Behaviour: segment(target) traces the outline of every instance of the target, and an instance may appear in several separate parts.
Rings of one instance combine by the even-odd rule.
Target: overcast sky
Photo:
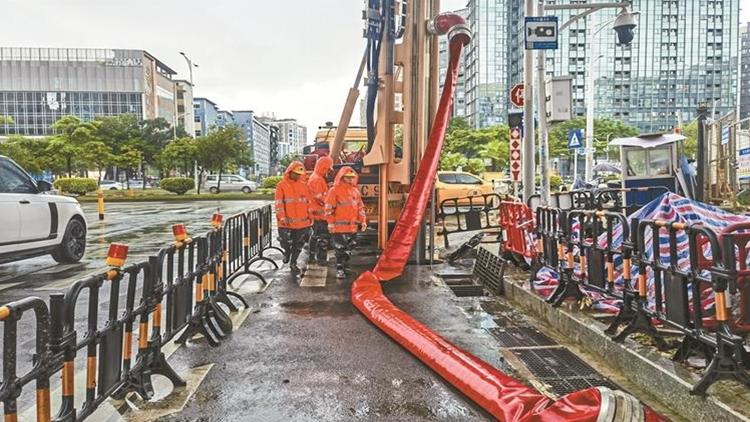
[[[27,0],[0,0],[0,44],[5,47],[71,47],[144,49],[178,72],[180,78],[187,78],[187,65],[178,52],[183,51],[200,67],[194,70],[195,95],[209,98],[226,110],[253,110],[260,114],[275,113],[277,117],[293,117],[309,127],[308,137],[313,137],[316,128],[329,120],[337,123],[349,88],[353,82],[365,45],[362,35],[362,0],[213,0],[209,1],[169,0],[65,0],[49,1]],[[454,10],[465,6],[467,0],[442,0],[442,10]],[[750,7],[742,12],[742,22],[750,22]],[[359,113],[356,109],[351,123],[359,125]]]

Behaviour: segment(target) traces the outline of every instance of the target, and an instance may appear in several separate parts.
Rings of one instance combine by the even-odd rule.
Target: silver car
[[[206,178],[206,182],[203,188],[208,188],[209,192],[216,194],[220,192],[239,192],[248,193],[257,191],[258,187],[257,183],[246,179],[238,175],[222,175],[220,184],[218,175],[208,175]]]

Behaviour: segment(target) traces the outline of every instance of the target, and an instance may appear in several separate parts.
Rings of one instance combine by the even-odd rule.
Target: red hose
[[[502,422],[597,422],[602,411],[602,394],[595,388],[574,392],[553,403],[544,395],[503,373],[440,336],[392,304],[382,293],[382,283],[401,275],[408,260],[429,200],[449,119],[458,73],[458,63],[463,47],[471,38],[464,21],[461,17],[441,15],[432,25],[443,33],[448,32],[450,40],[450,56],[445,83],[425,153],[394,231],[374,270],[362,273],[352,285],[352,302],[369,320],[469,398]],[[646,422],[669,422],[650,409],[646,409]],[[452,23],[454,27],[448,29],[446,22]]]

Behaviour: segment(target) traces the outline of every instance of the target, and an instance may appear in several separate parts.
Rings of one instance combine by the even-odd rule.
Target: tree
[[[175,168],[182,167],[184,171],[183,174],[189,174],[194,161],[197,159],[197,148],[196,141],[191,138],[185,137],[176,139],[166,145],[160,155],[159,163],[162,171]]]
[[[608,142],[615,138],[636,136],[640,133],[637,128],[626,125],[620,121],[607,118],[594,119],[594,146],[596,150],[595,155],[600,156],[606,154],[608,147]],[[577,118],[555,125],[549,133],[549,156],[554,157],[558,156],[569,155],[570,151],[567,146],[568,142],[568,132],[573,129],[578,129],[585,128],[586,124],[585,118],[577,117]],[[611,156],[619,157],[619,149],[613,148],[609,150]]]
[[[683,140],[684,154],[689,158],[696,158],[697,154],[698,123],[697,120],[690,124],[682,131],[682,135],[686,136],[687,139]]]
[[[509,139],[493,139],[482,147],[481,152],[481,158],[485,159],[489,159],[493,162],[490,166],[490,170],[494,172],[505,169],[508,164],[509,158]],[[506,130],[506,137],[509,138],[509,137]]]
[[[0,115],[0,125],[6,125],[4,124],[10,125],[14,125],[15,123],[14,119],[10,116]]]
[[[297,155],[293,154],[288,154],[279,161],[279,166],[285,169],[294,161],[296,161],[300,158]]]
[[[196,139],[198,161],[202,164],[203,168],[219,172],[219,182],[217,186],[220,190],[220,180],[224,170],[244,166],[250,166],[254,165],[250,150],[246,142],[242,138],[241,130],[236,125],[214,128],[207,136]]]
[[[48,147],[47,153],[54,157],[61,157],[65,162],[65,167],[67,171],[68,177],[72,176],[73,165],[74,161],[82,156],[83,149],[82,148],[85,143],[96,138],[98,126],[98,122],[83,122],[78,117],[72,116],[64,116],[52,125],[52,128],[57,134],[51,137]]]
[[[99,180],[101,180],[101,174],[104,169],[115,162],[115,157],[110,146],[98,139],[97,140],[93,140],[84,144],[82,158],[89,166],[93,165],[97,168],[99,176]]]
[[[18,163],[23,168],[33,174],[41,174],[46,170],[50,169],[50,160],[46,153],[48,142],[46,138],[38,139],[33,139],[18,135],[11,135],[6,142],[0,142],[0,155],[6,155]]]

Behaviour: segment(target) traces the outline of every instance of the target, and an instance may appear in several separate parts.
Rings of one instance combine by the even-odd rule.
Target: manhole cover
[[[506,328],[494,328],[488,329],[503,347],[508,348],[543,346],[552,346],[557,344],[555,341],[543,333],[531,327],[508,327]]]

